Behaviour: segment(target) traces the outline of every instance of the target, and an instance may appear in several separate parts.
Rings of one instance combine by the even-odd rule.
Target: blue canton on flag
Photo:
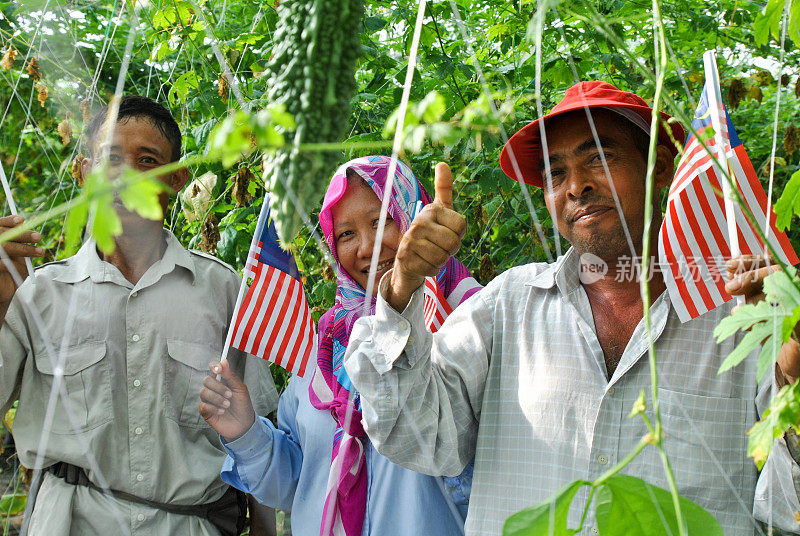
[[[316,333],[298,270],[292,255],[281,247],[274,225],[269,215],[269,201],[265,198],[255,233],[258,239],[253,241],[244,272],[252,281],[244,298],[235,314],[231,346],[268,360],[299,376],[303,376],[316,355]]]
[[[295,262],[291,254],[281,247],[274,224],[269,214],[267,217],[267,225],[263,225],[259,240],[260,250],[258,260],[263,264],[270,265],[298,280],[302,279],[301,278]]]

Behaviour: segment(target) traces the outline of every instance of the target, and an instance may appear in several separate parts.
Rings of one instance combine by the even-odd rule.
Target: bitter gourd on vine
[[[360,52],[360,29],[364,9],[362,0],[283,0],[278,7],[279,19],[268,69],[269,74],[267,97],[270,102],[283,103],[295,119],[296,129],[285,137],[289,146],[265,157],[264,162],[264,177],[272,193],[270,197],[271,211],[281,241],[286,244],[295,236],[303,223],[298,208],[306,211],[320,201],[341,155],[340,151],[302,151],[300,145],[321,142],[339,142],[347,131],[351,99],[356,91],[355,68]]]

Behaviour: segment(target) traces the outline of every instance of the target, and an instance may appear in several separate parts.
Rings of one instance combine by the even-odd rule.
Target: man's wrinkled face
[[[614,262],[618,257],[634,255],[630,250],[624,231],[626,224],[636,249],[640,249],[644,223],[646,159],[636,147],[630,129],[621,116],[609,110],[593,110],[592,115],[599,140],[593,136],[585,111],[581,110],[560,116],[548,122],[546,129],[550,169],[549,181],[544,172],[544,158],[541,164],[546,204],[559,230],[580,253],[591,253],[608,262]],[[614,201],[611,186],[612,179],[624,217],[624,223]],[[663,186],[661,176],[657,175],[656,188]],[[603,158],[607,165],[608,175],[603,164]]]

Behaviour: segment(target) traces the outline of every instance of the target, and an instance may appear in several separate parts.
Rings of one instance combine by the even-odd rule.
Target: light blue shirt
[[[264,505],[291,511],[292,533],[301,536],[319,536],[330,466],[335,422],[330,413],[316,409],[310,404],[307,380],[294,376],[279,401],[277,429],[268,419],[258,418],[252,427],[240,438],[224,445],[228,453],[221,474],[223,480],[233,486],[252,495]],[[472,466],[468,466],[461,476],[453,478],[431,477],[400,467],[380,455],[367,440],[365,444],[368,478],[367,508],[362,536],[424,535],[441,536],[462,536],[471,482]]]

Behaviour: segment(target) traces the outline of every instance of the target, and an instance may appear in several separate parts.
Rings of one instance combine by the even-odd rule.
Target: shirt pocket
[[[219,360],[220,352],[207,345],[175,339],[167,339],[168,358],[165,362],[165,416],[183,426],[195,428],[209,427],[199,412],[199,395],[204,377],[208,375],[208,365],[213,360]]]
[[[724,512],[735,512],[741,508],[739,500],[752,505],[752,492],[755,482],[752,462],[748,461],[746,453],[747,430],[752,426],[753,401],[736,398],[705,396],[685,393],[659,388],[659,395],[662,423],[665,434],[664,443],[681,495],[719,513]],[[656,448],[650,452],[658,458]]]
[[[36,367],[41,376],[42,400],[47,408],[53,390],[59,391],[60,387],[56,382],[56,370],[60,367],[63,373],[60,383],[64,391],[56,397],[54,417],[51,426],[52,433],[62,434],[76,434],[97,427],[110,421],[113,415],[111,400],[111,386],[109,365],[107,357],[106,341],[89,341],[60,350],[53,359],[47,352],[37,352],[34,359]]]

